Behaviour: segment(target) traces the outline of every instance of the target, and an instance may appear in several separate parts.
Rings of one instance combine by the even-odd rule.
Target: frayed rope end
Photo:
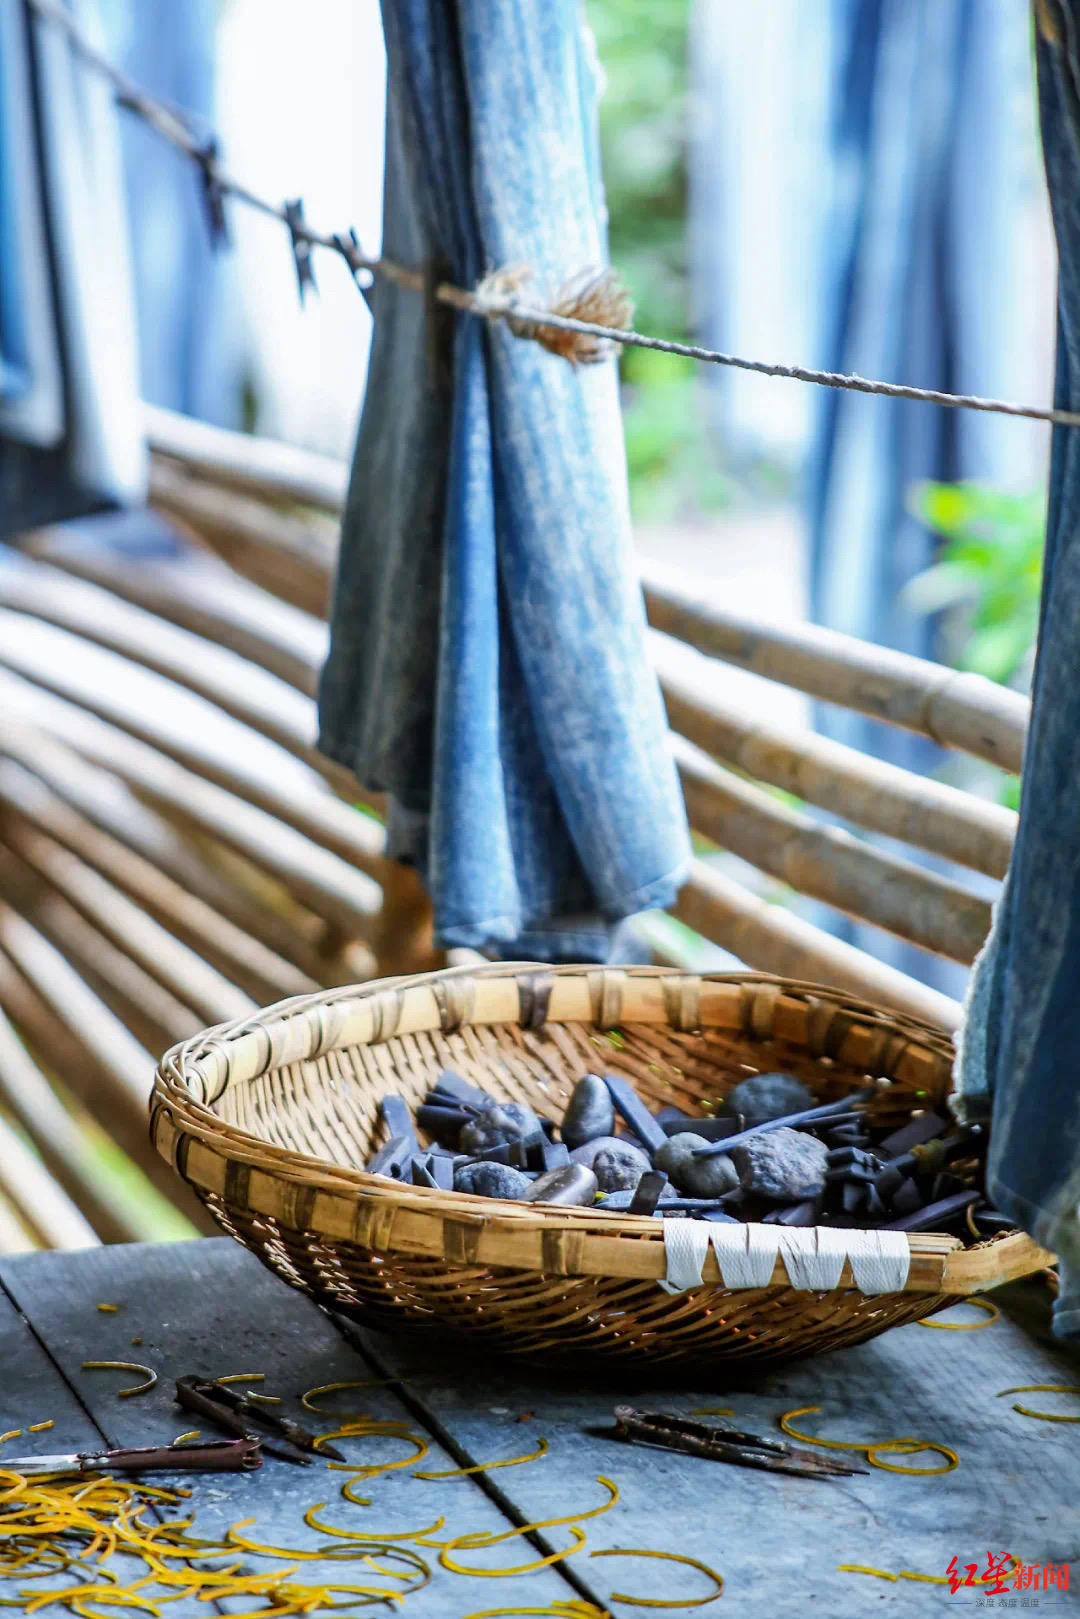
[[[541,311],[530,306],[522,307],[522,290],[532,279],[532,270],[524,264],[491,271],[475,288],[471,299],[473,310],[491,320],[504,320],[516,336],[531,340],[575,365],[600,363],[619,353],[622,345],[608,337],[547,324],[543,315],[612,328],[630,329],[635,309],[630,294],[614,270],[592,266],[578,272],[564,283],[548,310]]]

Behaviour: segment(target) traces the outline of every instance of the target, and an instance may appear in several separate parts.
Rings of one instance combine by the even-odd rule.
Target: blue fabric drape
[[[1076,1050],[1076,1017],[1080,996],[1080,688],[1077,673],[1080,614],[1080,430],[1054,428],[1043,592],[1031,722],[1025,755],[1019,833],[990,938],[973,971],[963,1040],[957,1066],[961,1109],[972,1120],[993,1115],[988,1185],[997,1204],[1061,1257],[1061,1285],[1054,1326],[1060,1336],[1080,1339],[1080,1086]],[[1080,0],[1040,0],[1037,51],[1044,156],[1059,253],[1056,406],[1080,410],[1080,9]]]
[[[1030,359],[1022,337],[1030,295],[1021,237],[1037,182],[1028,13],[1013,0],[833,0],[831,12],[835,54],[827,242],[822,278],[824,328],[820,365],[947,390],[1025,397],[1031,392]],[[819,623],[918,656],[941,659],[936,623],[906,604],[903,587],[934,560],[941,541],[911,513],[912,491],[923,480],[979,480],[997,488],[1031,488],[1042,475],[1036,440],[1004,419],[822,389],[810,492],[812,617]],[[948,755],[926,740],[841,710],[822,708],[816,722],[826,735],[923,774],[941,769]],[[862,947],[952,994],[963,993],[964,971],[855,924],[844,924],[843,934]]]
[[[119,124],[138,334],[140,398],[222,426],[241,426],[241,325],[234,268],[228,253],[216,252],[209,235],[197,175],[189,161],[168,148],[157,133],[134,117],[122,117]],[[108,55],[148,91],[196,116],[208,133],[213,127],[215,66],[219,4],[212,0],[97,0]]]
[[[86,71],[63,30],[52,21],[29,13],[20,0],[0,0],[0,248],[5,256],[0,292],[4,307],[0,337],[0,538],[37,524],[140,498],[145,491],[145,455],[137,388],[134,324],[112,90]],[[96,37],[97,13],[88,0],[68,0],[78,21]]]
[[[603,960],[614,920],[672,899],[689,858],[687,831],[659,694],[645,651],[643,614],[631,545],[615,366],[578,368],[505,330],[435,309],[416,293],[379,282],[367,391],[344,519],[329,657],[320,689],[321,747],[391,798],[391,851],[419,866],[432,895],[440,939],[504,954]],[[469,286],[493,267],[527,263],[545,292],[605,254],[591,63],[578,0],[388,0],[382,9],[389,63],[383,252]]]

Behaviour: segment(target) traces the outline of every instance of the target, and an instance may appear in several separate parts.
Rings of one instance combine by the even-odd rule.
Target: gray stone
[[[816,1099],[808,1088],[794,1076],[778,1072],[754,1075],[742,1081],[728,1094],[726,1101],[735,1113],[742,1114],[748,1127],[808,1109],[816,1105]]]
[[[612,1135],[614,1127],[614,1107],[609,1090],[601,1077],[594,1074],[586,1074],[576,1085],[563,1117],[561,1128],[562,1140],[571,1150],[599,1137]]]
[[[572,1206],[588,1206],[594,1202],[598,1188],[597,1177],[593,1170],[582,1164],[569,1163],[555,1168],[539,1176],[529,1189],[525,1200],[529,1202],[558,1204]]]
[[[463,1165],[454,1174],[454,1191],[506,1200],[524,1200],[532,1190],[533,1183],[529,1177],[511,1166],[485,1161]]]
[[[821,1194],[824,1188],[828,1151],[824,1144],[813,1136],[785,1127],[748,1138],[732,1149],[731,1157],[745,1192],[777,1200],[797,1201]]]
[[[539,1121],[533,1110],[524,1103],[510,1101],[494,1101],[462,1127],[459,1139],[460,1151],[476,1154],[530,1135],[542,1133]]]
[[[586,1143],[571,1153],[571,1161],[591,1167],[596,1175],[600,1190],[605,1192],[635,1188],[640,1177],[652,1167],[650,1160],[644,1151],[627,1139],[605,1136]]]
[[[705,1138],[689,1131],[669,1138],[654,1156],[655,1167],[664,1171],[678,1188],[688,1196],[707,1198],[720,1196],[740,1186],[739,1177],[731,1158],[725,1154],[699,1159],[694,1156],[696,1150],[710,1145]]]

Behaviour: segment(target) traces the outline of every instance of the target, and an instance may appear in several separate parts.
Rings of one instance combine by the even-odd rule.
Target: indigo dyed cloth
[[[1025,752],[1019,833],[989,939],[973,971],[957,1073],[961,1108],[967,1119],[992,1119],[989,1188],[997,1205],[1061,1258],[1061,1288],[1055,1311],[1055,1329],[1062,1338],[1080,1339],[1080,1060],[1076,1025],[1080,1001],[1080,433],[1080,428],[1056,427],[1053,438],[1044,580],[1031,723]],[[1037,48],[1043,149],[1059,253],[1058,334],[1055,405],[1080,411],[1080,4],[1080,0],[1040,0]]]
[[[433,899],[438,938],[511,958],[606,959],[613,921],[672,900],[689,860],[688,835],[659,692],[646,652],[643,612],[631,543],[615,364],[578,367],[475,317],[446,313],[421,296],[379,280],[374,296],[375,331],[364,408],[344,517],[329,656],[320,687],[321,749],[391,798],[390,851],[420,868]],[[605,256],[604,223],[594,117],[595,77],[578,0],[387,0],[382,8],[389,64],[383,253],[468,287],[493,268],[529,264],[541,297]]]
[[[77,56],[64,29],[14,0],[0,0],[0,525],[0,540],[27,528],[144,497],[146,466],[138,392],[134,316],[113,91]],[[68,0],[76,20],[101,45],[96,0]]]
[[[833,66],[830,76],[831,125],[819,194],[828,199],[821,277],[822,332],[816,365],[940,389],[1026,399],[1033,392],[1029,220],[1039,185],[1028,7],[1013,0],[833,0],[828,10]],[[922,480],[977,480],[1001,489],[1036,487],[1045,476],[1041,435],[1011,419],[819,388],[817,434],[810,485],[811,615],[815,622],[895,649],[942,661],[937,621],[907,604],[904,587],[936,559],[942,541],[911,512],[912,492]],[[833,707],[822,706],[814,722],[827,736],[919,773],[933,773],[949,755],[926,739]],[[876,956],[956,997],[964,992],[964,970],[861,924],[845,922],[835,931]],[[949,874],[949,867],[907,850],[908,856]]]

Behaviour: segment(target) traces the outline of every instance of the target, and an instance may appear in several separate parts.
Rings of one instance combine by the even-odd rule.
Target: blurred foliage
[[[1043,494],[1008,495],[973,484],[955,485],[928,483],[918,487],[912,503],[915,513],[946,540],[938,561],[911,580],[904,594],[905,605],[922,614],[949,612],[953,618],[944,628],[952,665],[1025,690],[1029,684],[1038,621],[1045,522],[1045,500]]]
[[[946,660],[955,668],[974,672],[1025,692],[1030,684],[1038,623],[1045,530],[1045,497],[1040,493],[1013,496],[972,484],[926,483],[914,491],[911,509],[930,527],[946,539],[937,562],[916,576],[905,589],[903,599],[908,608],[923,614],[942,613]],[[1012,808],[1018,807],[1019,779],[1000,773],[997,796]]]
[[[587,0],[587,16],[595,35],[605,86],[600,102],[599,118],[611,258],[634,296],[638,329],[683,340],[691,336],[687,222],[687,125],[689,0],[670,0],[662,7],[640,0]],[[731,492],[708,439],[701,382],[693,361],[652,351],[627,349],[621,360],[625,433],[633,514],[639,520],[665,521],[726,504]]]
[[[587,17],[595,35],[604,81],[599,117],[611,256],[633,292],[641,327],[679,338],[688,335],[687,196],[686,140],[688,0],[671,0],[659,7],[650,0],[587,0]],[[636,364],[653,356],[634,352],[624,357],[625,373],[632,380]]]

